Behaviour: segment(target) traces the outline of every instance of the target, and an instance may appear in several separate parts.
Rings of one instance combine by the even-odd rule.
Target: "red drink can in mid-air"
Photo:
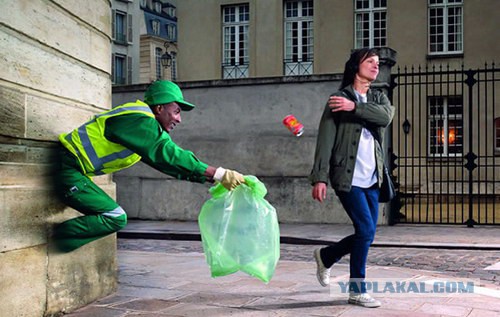
[[[294,115],[287,115],[283,120],[283,124],[296,136],[298,137],[302,135],[304,131],[304,127],[303,124],[298,121]]]

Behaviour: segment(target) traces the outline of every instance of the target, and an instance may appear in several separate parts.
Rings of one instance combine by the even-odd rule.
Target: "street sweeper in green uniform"
[[[144,100],[127,103],[96,115],[88,122],[68,133],[61,134],[58,139],[62,143],[56,176],[56,190],[64,203],[84,214],[55,226],[53,236],[56,247],[61,251],[68,252],[88,243],[124,228],[127,222],[126,212],[114,200],[92,181],[93,176],[113,173],[131,166],[140,161],[164,173],[181,180],[201,183],[214,181],[219,182],[230,191],[245,181],[239,172],[220,167],[215,168],[201,161],[191,152],[183,149],[174,143],[169,134],[181,120],[181,111],[190,111],[196,106],[184,100],[181,90],[174,82],[163,80],[159,80],[152,83],[145,92]]]

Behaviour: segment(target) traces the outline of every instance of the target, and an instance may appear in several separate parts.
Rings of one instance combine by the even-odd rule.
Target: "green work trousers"
[[[70,152],[65,149],[61,149],[59,167],[56,171],[55,180],[56,190],[60,197],[64,203],[85,215],[76,218],[70,219],[60,224],[55,227],[53,237],[56,247],[63,252],[69,252],[78,248],[88,243],[115,232],[125,227],[127,220],[126,212],[107,194],[90,179],[81,172],[75,157]]]

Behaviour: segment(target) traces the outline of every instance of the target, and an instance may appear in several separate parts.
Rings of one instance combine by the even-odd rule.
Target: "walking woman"
[[[379,73],[379,58],[377,49],[356,49],[346,63],[340,90],[330,96],[320,122],[313,169],[309,178],[313,186],[312,198],[321,202],[326,198],[328,180],[330,182],[344,209],[352,221],[355,232],[335,244],[313,251],[317,266],[317,278],[322,286],[329,286],[330,268],[345,255],[350,253],[349,303],[366,307],[378,307],[382,304],[367,294],[365,280],[368,251],[375,235],[378,216],[379,185],[382,181],[382,173],[384,157],[383,148],[376,139],[382,139],[385,129],[391,123],[395,111],[384,92],[369,88]]]

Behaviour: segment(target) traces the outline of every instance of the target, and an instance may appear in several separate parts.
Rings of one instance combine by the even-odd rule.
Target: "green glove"
[[[232,190],[234,189],[241,184],[245,182],[243,175],[235,171],[231,170],[227,170],[221,167],[219,167],[216,171],[214,178],[215,180],[220,182],[227,190]]]

